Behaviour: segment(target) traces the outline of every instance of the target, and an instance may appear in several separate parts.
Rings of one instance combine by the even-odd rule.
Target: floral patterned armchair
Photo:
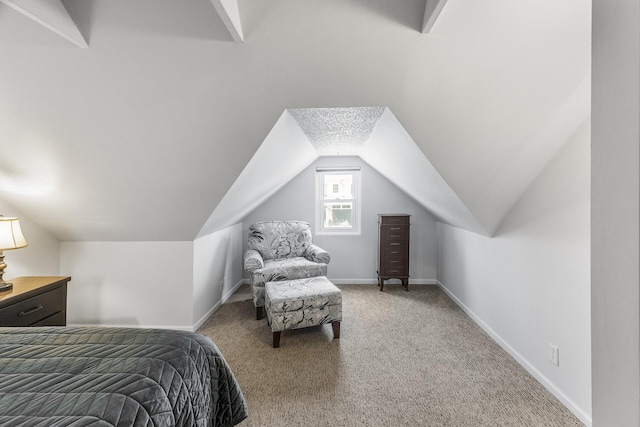
[[[244,268],[249,273],[253,299],[256,310],[256,319],[262,319],[265,302],[265,283],[272,281],[282,281],[327,275],[327,265],[330,261],[330,254],[312,243],[312,236],[309,223],[302,221],[263,221],[250,225],[248,233],[248,249],[244,256]]]

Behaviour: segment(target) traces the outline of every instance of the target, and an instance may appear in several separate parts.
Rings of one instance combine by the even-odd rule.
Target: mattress
[[[246,401],[229,366],[215,345],[209,338],[192,332],[150,329],[58,327],[38,328],[0,328],[0,426],[234,426],[247,417]]]

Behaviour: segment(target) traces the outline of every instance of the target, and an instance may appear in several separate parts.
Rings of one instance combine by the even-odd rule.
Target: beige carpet
[[[489,337],[436,286],[412,286],[408,293],[398,285],[388,284],[381,293],[375,285],[340,285],[343,295],[343,319],[340,339],[333,340],[330,325],[282,333],[280,349],[272,349],[272,336],[265,318],[257,322],[248,285],[243,286],[197,331],[211,337],[222,352],[235,374],[247,400],[250,416],[240,426],[579,426],[584,425],[548,392]]]

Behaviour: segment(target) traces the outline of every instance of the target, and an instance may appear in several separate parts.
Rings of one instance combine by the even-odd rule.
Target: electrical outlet
[[[553,344],[549,342],[549,362],[555,366],[559,366],[559,348]]]

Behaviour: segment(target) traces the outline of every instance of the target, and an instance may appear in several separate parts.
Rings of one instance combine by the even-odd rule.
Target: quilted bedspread
[[[0,328],[0,426],[231,426],[237,424],[247,417],[246,402],[231,370],[213,342],[208,338],[191,332],[148,329],[57,327],[38,328]]]

